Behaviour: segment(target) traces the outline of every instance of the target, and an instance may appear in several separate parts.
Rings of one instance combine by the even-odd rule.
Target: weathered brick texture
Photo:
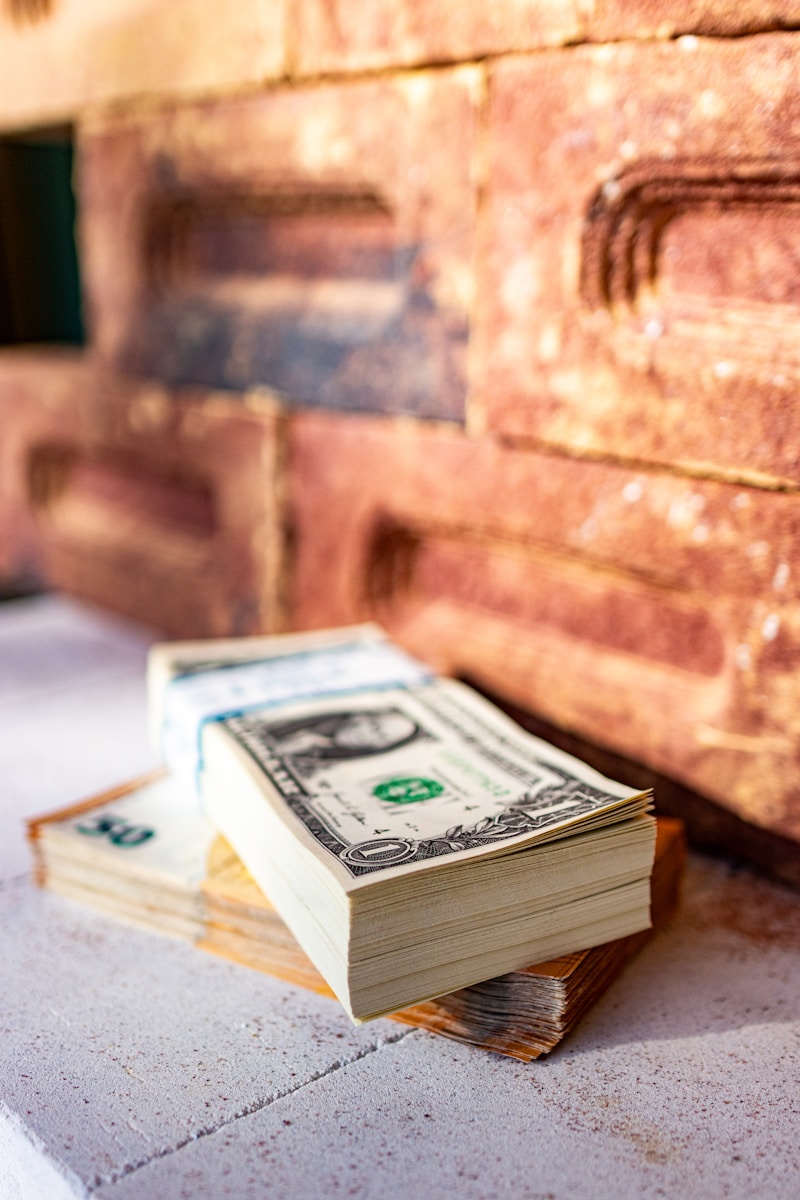
[[[470,5],[453,0],[433,0],[426,4],[416,0],[303,0],[293,11],[295,62],[300,74],[315,74],[467,60],[512,49],[523,50],[579,39],[586,29],[578,0],[497,0],[489,6]]]
[[[116,0],[112,5],[90,0],[58,0],[52,4],[26,5],[24,0],[11,0],[0,5],[0,128],[15,129],[72,119],[93,107],[155,94],[160,98],[197,95],[277,78],[285,72],[285,23],[288,0],[239,0],[234,4],[210,4],[205,0],[174,0],[155,9],[150,0]]]
[[[179,635],[191,631],[207,635],[275,629],[279,545],[276,532],[275,478],[276,424],[273,412],[211,394],[176,394],[157,384],[139,386],[95,371],[74,356],[6,352],[0,360],[0,571],[13,578],[60,587]]]
[[[755,823],[800,837],[800,806],[796,770],[800,733],[800,582],[796,575],[800,546],[800,510],[796,496],[597,462],[554,457],[471,439],[454,431],[308,414],[293,421],[288,470],[295,559],[290,610],[295,624],[310,627],[376,617],[401,641],[446,671],[469,676],[490,690],[592,740],[674,777]]]
[[[587,40],[599,42],[633,39],[671,38],[696,34],[729,37],[760,33],[764,31],[796,28],[800,23],[800,6],[795,0],[679,0],[667,4],[663,0],[596,0],[588,5],[582,6]]]
[[[177,0],[155,8],[149,0],[119,0],[111,6],[95,0],[6,0],[0,7],[0,128],[12,130],[74,119],[95,108],[147,100],[184,99],[257,87],[269,81],[430,64],[452,63],[582,41],[669,38],[682,34],[736,35],[800,26],[799,0],[679,0],[669,5],[660,0],[502,0],[483,6],[449,0],[264,0],[239,0],[234,4],[211,4],[206,0]]]
[[[3,352],[0,368],[0,573],[67,588],[183,636],[318,626],[375,617],[411,649],[559,728],[660,772],[757,828],[800,842],[800,577],[800,452],[797,248],[800,236],[800,31],[800,1],[503,0],[482,9],[448,0],[270,0],[211,10],[203,0],[179,0],[155,16],[138,0],[103,15],[87,0],[63,0],[40,22],[11,24],[8,4],[0,13],[0,126],[10,129],[75,117],[79,244],[90,345],[83,356]]]
[[[693,40],[661,45],[583,48],[502,61],[491,73],[488,190],[482,229],[476,404],[480,417],[492,430],[577,452],[610,455],[778,485],[800,482],[800,422],[792,397],[800,379],[795,343],[800,297],[793,257],[800,232],[800,132],[794,115],[800,102],[800,44],[793,35],[725,42]]]
[[[670,39],[682,34],[737,35],[800,25],[800,4],[795,0],[706,0],[700,4],[690,0],[667,3],[662,0],[598,0],[590,4],[579,0],[496,0],[487,6],[453,0],[311,0],[301,0],[292,7],[291,21],[294,69],[306,75],[468,60],[584,41],[603,42],[624,39]]]
[[[479,87],[476,71],[463,70],[331,87],[281,92],[247,100],[161,113],[84,134],[81,147],[82,244],[91,324],[97,350],[119,366],[170,381],[242,390],[255,384],[268,384],[291,402],[459,418],[464,412],[475,205],[474,164]]]

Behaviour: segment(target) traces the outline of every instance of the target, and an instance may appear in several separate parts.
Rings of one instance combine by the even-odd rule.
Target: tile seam
[[[406,1029],[382,1038],[369,1046],[349,1056],[336,1059],[320,1070],[311,1074],[296,1085],[271,1095],[265,1099],[254,1101],[213,1125],[199,1129],[172,1146],[162,1148],[143,1158],[105,1175],[96,1175],[90,1183],[87,1196],[93,1196],[101,1187],[112,1186],[153,1163],[177,1153],[189,1145],[220,1132],[243,1118],[250,1117],[295,1094],[307,1087],[380,1051],[393,1046],[418,1032],[414,1029]]]

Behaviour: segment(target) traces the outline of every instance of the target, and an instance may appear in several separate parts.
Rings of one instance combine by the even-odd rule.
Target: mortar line
[[[388,1047],[397,1044],[418,1031],[412,1027],[388,1036],[348,1057],[335,1060],[323,1069],[314,1073],[295,1085],[272,1095],[262,1101],[255,1101],[214,1125],[203,1128],[184,1138],[175,1145],[158,1150],[147,1157],[104,1176],[96,1176],[89,1185],[88,1196],[94,1195],[99,1188],[114,1184],[159,1160],[171,1156],[189,1145],[221,1131],[242,1118],[252,1116],[297,1093],[307,1087]]]
[[[739,471],[709,463],[686,461],[664,462],[635,455],[616,454],[600,448],[570,446],[566,444],[541,442],[532,435],[520,434],[508,434],[502,431],[488,430],[485,439],[493,438],[500,447],[511,452],[515,451],[575,462],[585,462],[637,473],[658,475],[741,488],[748,488],[776,494],[798,494],[800,485],[797,481],[756,471]]]

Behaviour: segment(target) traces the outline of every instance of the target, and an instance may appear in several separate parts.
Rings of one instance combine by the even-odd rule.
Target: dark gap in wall
[[[0,139],[0,346],[47,342],[81,345],[84,341],[79,268],[75,234],[76,204],[72,186],[73,140],[70,129],[54,129]]]

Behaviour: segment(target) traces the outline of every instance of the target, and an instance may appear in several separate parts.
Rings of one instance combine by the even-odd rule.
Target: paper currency
[[[160,773],[81,804],[69,807],[53,819],[47,817],[29,823],[39,880],[55,892],[90,904],[114,916],[147,928],[191,940],[201,937],[205,923],[201,887],[206,878],[208,855],[218,835],[210,820],[200,812],[190,789],[178,786],[170,777]]]
[[[119,919],[160,934],[181,938],[212,952],[303,987],[331,995],[330,990],[230,846],[199,811],[187,789],[171,778],[133,782],[124,788],[29,823],[38,880],[42,885]],[[512,972],[396,1013],[395,1019],[449,1037],[527,1061],[553,1049],[576,1024],[650,935],[644,932]],[[652,918],[657,926],[675,907],[684,851],[680,822],[659,820],[657,851],[652,883]]]
[[[408,870],[430,868],[433,859],[475,857],[508,852],[579,822],[585,831],[594,815],[605,822],[614,811],[635,815],[645,807],[635,792],[594,775],[587,767],[521,732],[486,702],[456,682],[443,681],[379,693],[363,691],[345,706],[340,698],[283,707],[277,717],[271,708],[223,719],[209,731],[210,756],[203,766],[214,776],[220,752],[216,735],[220,729],[258,764],[266,780],[313,838],[355,881],[396,867]]]
[[[153,656],[151,700],[160,717],[160,739],[176,770],[196,772],[205,810],[232,845],[355,1021],[381,1015],[543,958],[629,934],[649,924],[649,881],[655,837],[648,796],[614,783],[522,731],[486,701],[455,681],[439,679],[388,642],[373,626],[360,630],[286,638],[252,647],[255,662],[245,663],[246,643],[224,664],[225,650],[214,643],[160,647]],[[221,664],[202,673],[198,662]]]

